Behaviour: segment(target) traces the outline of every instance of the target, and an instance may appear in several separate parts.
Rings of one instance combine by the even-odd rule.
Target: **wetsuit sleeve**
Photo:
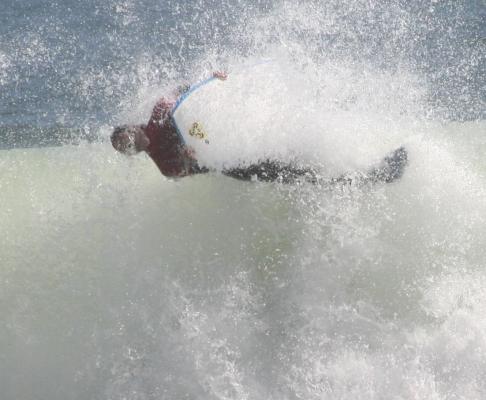
[[[165,98],[160,98],[157,102],[154,107],[151,115],[150,122],[154,123],[163,124],[169,117],[174,104],[173,102]]]
[[[181,85],[174,90],[170,96],[174,100],[170,100],[165,97],[160,98],[155,105],[151,117],[150,122],[155,123],[163,123],[168,119],[177,99],[189,90],[191,86],[187,83]]]

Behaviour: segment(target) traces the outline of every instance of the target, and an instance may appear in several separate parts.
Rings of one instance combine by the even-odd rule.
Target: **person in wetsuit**
[[[154,107],[150,118],[147,124],[135,125],[123,125],[115,128],[111,136],[111,143],[116,150],[127,155],[131,155],[144,151],[150,156],[164,176],[174,178],[188,176],[209,171],[199,167],[195,158],[193,150],[187,147],[183,142],[171,117],[171,112],[174,106],[176,99],[174,95],[174,98],[162,98],[158,100]],[[226,74],[221,72],[215,72],[213,76],[222,80],[226,79]],[[177,93],[177,95],[183,94],[184,88]]]
[[[127,155],[131,155],[144,151],[150,156],[164,176],[175,178],[210,172],[205,168],[201,168],[198,164],[193,151],[183,143],[171,117],[171,113],[175,103],[176,99],[161,98],[155,105],[148,123],[140,125],[124,125],[115,128],[111,136],[112,145],[118,151]],[[402,146],[385,157],[380,165],[371,169],[365,174],[347,174],[336,178],[328,179],[321,178],[313,168],[299,167],[276,160],[265,160],[258,163],[223,170],[222,173],[233,178],[246,181],[255,180],[270,182],[294,183],[299,181],[303,181],[317,184],[326,184],[331,186],[353,184],[359,181],[360,184],[368,183],[383,182],[389,183],[401,177],[408,158],[406,150]],[[216,72],[212,76],[222,80],[226,79],[226,73]]]

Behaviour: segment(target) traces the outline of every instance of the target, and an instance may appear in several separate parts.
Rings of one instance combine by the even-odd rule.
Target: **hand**
[[[220,80],[226,80],[228,76],[226,72],[220,71],[216,71],[214,72],[213,73],[213,77],[214,77]]]

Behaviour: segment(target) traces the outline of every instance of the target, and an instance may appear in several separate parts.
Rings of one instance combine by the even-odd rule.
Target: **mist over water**
[[[458,2],[278,2],[148,1],[92,1],[81,3],[9,2],[0,16],[0,239],[0,386],[3,399],[424,399],[483,399],[486,394],[485,244],[486,186],[484,102],[484,6],[480,1]],[[114,152],[107,140],[113,124],[146,122],[156,98],[185,82],[194,82],[219,69],[233,71],[268,57],[277,70],[260,76],[266,96],[279,98],[290,114],[273,116],[271,106],[254,117],[269,129],[249,133],[244,150],[249,157],[276,152],[283,158],[321,165],[326,176],[366,169],[398,146],[406,146],[410,161],[403,177],[393,184],[342,188],[238,182],[215,173],[173,181],[165,179],[145,154],[128,159]],[[250,123],[221,115],[221,126]]]

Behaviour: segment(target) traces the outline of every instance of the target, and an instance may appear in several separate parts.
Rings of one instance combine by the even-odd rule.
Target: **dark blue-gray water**
[[[309,56],[314,59],[320,57],[333,61],[366,62],[383,71],[395,71],[405,67],[424,79],[428,85],[428,101],[423,110],[424,115],[456,120],[472,120],[484,117],[485,87],[484,81],[486,33],[484,1],[399,1],[373,2],[357,1],[317,3],[304,2],[310,9],[308,18],[294,20],[284,14],[285,3],[272,1],[191,1],[185,2],[152,0],[134,1],[57,1],[4,1],[0,15],[0,127],[3,147],[53,143],[65,136],[60,130],[67,128],[81,129],[85,135],[96,136],[94,130],[103,124],[113,124],[123,98],[132,96],[143,80],[157,85],[169,78],[187,79],[195,69],[204,69],[201,60],[211,52],[223,67],[230,56],[254,54],[264,55],[271,44],[283,45],[290,40],[309,47]],[[30,128],[42,128],[44,133],[35,135]],[[66,140],[70,141],[70,135],[66,132]]]
[[[77,1],[1,0],[0,9],[0,400],[189,400],[486,399],[486,244],[485,1],[228,1],[96,0]],[[364,169],[400,145],[407,149],[410,162],[401,179],[391,184],[328,190],[319,186],[238,182],[215,173],[172,181],[162,177],[150,159],[142,154],[129,158],[116,153],[107,139],[114,125],[146,122],[155,99],[183,83],[197,81],[217,69],[230,71],[268,57],[280,75],[257,75],[262,85],[261,98],[278,99],[286,114],[271,113],[273,101],[258,109],[252,122],[234,113],[219,113],[219,131],[257,121],[269,129],[264,132],[249,131],[226,153],[264,154],[274,151],[323,163],[331,175]]]

